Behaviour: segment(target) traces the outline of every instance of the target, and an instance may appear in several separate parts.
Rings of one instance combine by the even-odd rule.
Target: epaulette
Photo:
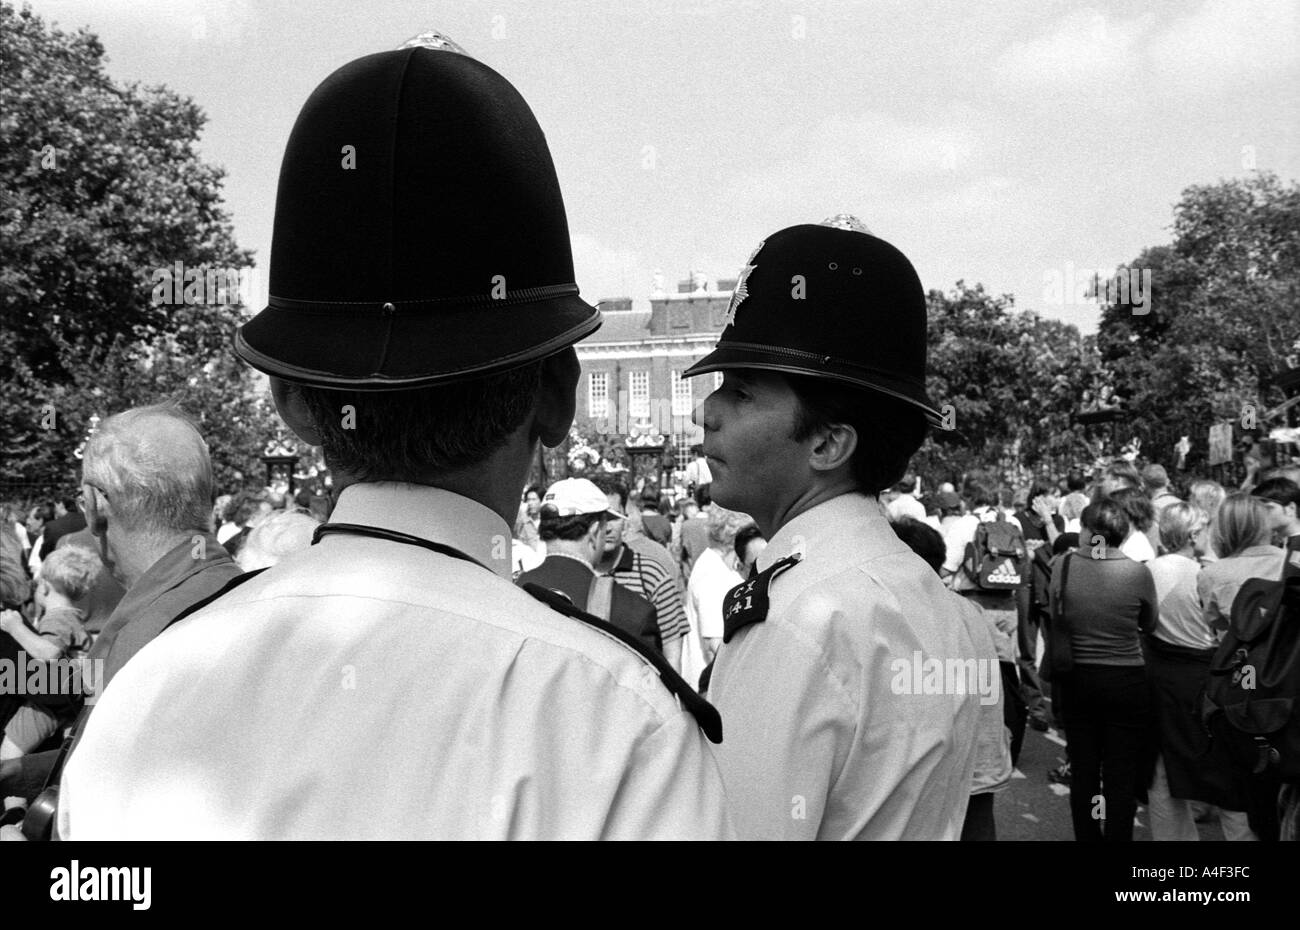
[[[724,625],[723,643],[728,643],[739,631],[748,626],[765,620],[770,606],[769,593],[770,584],[777,575],[800,561],[803,556],[799,553],[794,553],[775,562],[765,570],[752,575],[750,579],[731,589],[724,599],[723,609]]]
[[[580,621],[605,633],[635,652],[653,666],[668,689],[694,717],[707,738],[716,745],[722,743],[722,722],[719,712],[674,671],[663,656],[619,628],[576,607],[566,598],[535,583],[525,583],[521,589],[557,612]]]

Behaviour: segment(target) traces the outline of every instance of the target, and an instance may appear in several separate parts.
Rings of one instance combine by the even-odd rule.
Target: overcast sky
[[[439,29],[510,80],[530,103],[549,141],[565,197],[579,284],[589,301],[626,294],[644,306],[656,268],[672,283],[695,269],[716,277],[733,277],[760,239],[779,228],[849,211],[912,258],[926,287],[949,288],[958,278],[1017,296],[1017,304],[1095,330],[1095,306],[1048,303],[1044,284],[1051,272],[1112,267],[1169,238],[1172,206],[1185,186],[1245,175],[1252,164],[1294,180],[1300,168],[1299,4],[1282,0],[1148,0],[1142,4],[1009,0],[993,4],[715,0],[684,2],[364,2],[352,0],[31,0],[35,12],[67,29],[85,25],[102,37],[114,79],[165,84],[194,98],[209,116],[202,153],[229,171],[224,191],[239,243],[268,263],[279,160],[298,109],[321,79],[356,56],[393,48],[420,30]]]

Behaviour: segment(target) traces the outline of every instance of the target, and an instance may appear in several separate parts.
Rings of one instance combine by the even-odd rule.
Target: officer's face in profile
[[[710,395],[696,411],[695,422],[705,430],[704,450],[712,476],[712,499],[721,506],[756,516],[775,507],[782,507],[801,493],[812,476],[808,461],[808,443],[793,439],[799,403],[788,383],[777,374],[762,370],[726,370],[722,385]]]

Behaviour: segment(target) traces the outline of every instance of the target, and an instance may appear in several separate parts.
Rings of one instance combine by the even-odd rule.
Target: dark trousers
[[[1264,775],[1250,775],[1247,782],[1248,800],[1247,816],[1250,827],[1260,841],[1274,842],[1279,840],[1280,830],[1279,800],[1283,783],[1272,769]]]
[[[960,839],[962,841],[996,841],[996,832],[994,814],[994,793],[971,795]]]
[[[1018,662],[1021,693],[1032,716],[1043,716],[1046,712],[1043,688],[1038,676],[1036,657],[1037,641],[1040,624],[1038,615],[1032,604],[1031,584],[1026,583],[1016,590]]]
[[[1071,768],[1071,809],[1076,841],[1131,841],[1137,804],[1136,789],[1142,762],[1150,735],[1150,697],[1143,667],[1076,665],[1070,672],[1053,676],[1053,695],[1063,714]]]

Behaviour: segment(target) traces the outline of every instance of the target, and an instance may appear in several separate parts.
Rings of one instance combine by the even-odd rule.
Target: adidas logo
[[[1008,559],[995,568],[988,576],[988,582],[993,583],[1019,584],[1021,581],[1021,576],[1014,561]]]

